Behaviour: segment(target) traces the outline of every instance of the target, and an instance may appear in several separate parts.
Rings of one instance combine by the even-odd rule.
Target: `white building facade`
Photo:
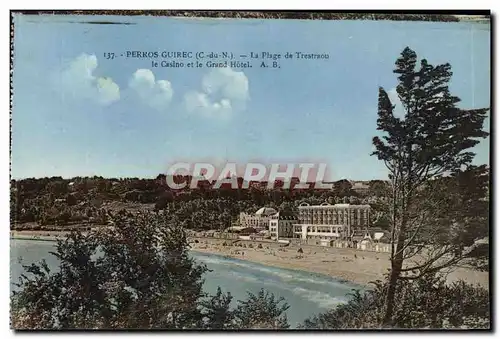
[[[252,214],[241,212],[239,218],[240,226],[245,227],[252,227],[259,231],[264,230],[268,230],[269,226],[269,221],[271,220],[271,216],[275,215],[277,212],[274,208],[264,207],[259,209],[256,213]]]
[[[359,229],[364,229],[369,226],[370,220],[370,205],[364,205],[338,204],[333,205],[326,203],[319,205],[311,205],[304,203],[299,206],[299,215],[298,217],[299,223],[294,224],[293,237],[304,239],[327,239],[331,240],[342,239],[348,239],[354,230]]]
[[[272,239],[279,240],[279,238],[293,238],[294,224],[298,223],[298,217],[291,212],[285,211],[281,211],[271,216],[269,223],[269,228],[270,234]]]

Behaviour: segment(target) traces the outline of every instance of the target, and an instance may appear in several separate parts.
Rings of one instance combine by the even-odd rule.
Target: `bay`
[[[278,297],[283,297],[290,306],[287,316],[292,328],[296,328],[298,324],[302,322],[307,318],[315,314],[326,311],[347,300],[347,295],[354,288],[362,288],[353,284],[345,283],[327,276],[300,271],[277,268],[217,255],[195,252],[191,252],[193,257],[199,262],[206,264],[210,271],[205,274],[204,291],[213,295],[219,285],[224,292],[230,292],[234,297],[233,301],[235,305],[237,300],[247,299],[247,292],[257,293],[262,287]],[[51,268],[55,268],[59,265],[57,259],[48,252],[54,250],[55,242],[46,241],[10,239],[10,252],[11,288],[15,288],[12,283],[17,282],[23,271],[22,264],[30,264],[45,259]]]

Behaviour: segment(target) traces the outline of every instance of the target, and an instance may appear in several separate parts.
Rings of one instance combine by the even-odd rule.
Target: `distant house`
[[[353,243],[370,242],[377,243],[390,243],[390,232],[384,230],[380,228],[371,227],[371,228],[358,229],[353,232],[350,239]]]
[[[271,220],[269,222],[269,230],[271,237],[277,240],[281,237],[282,238],[293,238],[294,224],[298,223],[298,218],[293,212],[287,211],[281,211],[271,216]]]
[[[333,244],[334,240],[330,239],[320,239],[320,245],[322,246],[331,247]]]
[[[390,232],[384,230],[380,228],[369,228],[368,230],[367,228],[365,235],[365,239],[369,239],[373,241],[374,242],[380,242],[389,243],[390,241],[390,236],[391,238]]]
[[[351,189],[357,193],[360,194],[367,194],[370,188],[369,184],[368,184],[364,182],[360,181],[358,182],[352,182],[352,186]]]
[[[357,243],[360,242],[365,239],[366,233],[366,231],[361,229],[358,229],[352,232],[350,239],[353,243]]]

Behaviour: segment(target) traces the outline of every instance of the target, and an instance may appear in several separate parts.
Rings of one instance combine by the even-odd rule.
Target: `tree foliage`
[[[212,296],[202,291],[203,275],[208,269],[203,265],[199,265],[189,255],[186,235],[174,217],[162,219],[151,213],[145,213],[132,218],[123,213],[116,219],[115,226],[87,233],[74,232],[66,239],[59,241],[54,254],[60,262],[58,270],[52,272],[45,262],[26,266],[19,285],[21,291],[14,291],[11,298],[11,314],[12,326],[17,329],[215,329],[252,328],[264,325],[268,328],[287,328],[288,324],[283,313],[286,309],[270,294],[250,295],[248,300],[238,302],[236,308],[230,310],[231,296],[218,290],[216,295]]]
[[[208,299],[201,302],[202,307],[204,307],[203,315],[206,319],[206,328],[209,329],[220,330],[231,329],[235,326],[234,322],[235,318],[235,311],[230,309],[230,305],[233,298],[230,293],[223,293],[220,287],[218,287],[216,294]]]
[[[487,290],[467,284],[461,281],[448,286],[443,277],[431,274],[413,282],[407,281],[399,281],[397,288],[398,297],[395,302],[392,328],[399,329],[486,329],[490,328],[490,309],[489,294]],[[385,313],[385,305],[388,279],[384,282],[380,281],[375,282],[373,288],[363,293],[358,290],[353,291],[351,298],[347,303],[339,305],[330,311],[311,317],[304,322],[301,327],[308,329],[379,329]]]
[[[251,187],[247,189],[233,189],[226,187],[219,189],[212,188],[213,183],[206,181],[200,181],[196,189],[187,189],[172,190],[166,184],[166,175],[160,175],[155,179],[128,178],[124,179],[93,177],[63,179],[59,177],[51,178],[12,180],[11,185],[11,227],[17,230],[33,229],[56,230],[68,230],[75,227],[86,228],[90,223],[92,226],[109,224],[116,212],[123,209],[166,211],[170,214],[175,214],[184,227],[196,230],[220,229],[229,227],[238,217],[240,212],[254,212],[264,206],[281,207],[293,210],[301,203],[320,204],[328,199],[331,203],[346,202],[357,204],[362,203],[355,196],[348,181],[344,180],[336,183],[338,190],[298,189],[285,189],[279,188],[267,189],[265,183],[259,187]],[[192,177],[182,177],[177,179],[190,185]]]
[[[32,223],[38,228],[48,225],[97,224],[103,226],[88,233],[74,232],[66,239],[59,241],[54,255],[61,261],[58,270],[52,272],[45,262],[28,266],[20,282],[21,290],[11,295],[13,328],[48,329],[89,328],[225,329],[285,329],[289,327],[286,316],[287,303],[263,290],[232,306],[233,297],[219,288],[214,296],[202,291],[205,266],[197,264],[189,255],[185,229],[224,229],[242,212],[255,211],[264,205],[293,211],[300,203],[319,204],[326,200],[332,203],[371,203],[376,216],[376,225],[392,231],[391,269],[386,281],[376,283],[373,289],[365,293],[353,292],[350,301],[330,311],[307,320],[303,326],[311,329],[376,328],[382,326],[397,328],[487,328],[489,324],[489,297],[487,291],[461,283],[446,285],[439,273],[459,264],[488,269],[488,245],[479,246],[477,241],[489,235],[489,168],[472,165],[474,154],[471,150],[487,133],[482,130],[488,109],[464,109],[459,107],[460,99],[450,93],[448,85],[452,75],[450,64],[433,66],[424,59],[419,62],[415,52],[407,47],[396,62],[394,73],[398,76],[397,94],[405,115],[396,114],[394,103],[383,88],[379,88],[377,129],[384,135],[373,137],[374,153],[388,168],[390,182],[371,181],[367,197],[358,198],[348,180],[338,181],[330,193],[313,189],[295,190],[252,188],[247,190],[213,189],[207,180],[197,189],[172,190],[165,186],[166,176],[160,175],[155,179],[105,179],[101,177],[64,179],[59,177],[11,181],[11,219],[13,225]],[[112,202],[148,205],[164,215],[142,212],[135,216],[108,208]],[[175,180],[190,182],[190,177],[180,177]]]
[[[272,294],[262,289],[256,294],[248,292],[249,296],[246,301],[241,301],[236,310],[236,323],[239,328],[268,329],[287,329],[289,326],[285,312],[290,306],[286,303],[281,303],[285,301],[284,298],[275,298],[273,294]]]
[[[478,138],[484,138],[489,134],[482,130],[488,109],[463,109],[458,107],[459,98],[451,94],[448,87],[452,74],[450,64],[433,66],[423,59],[417,68],[417,54],[409,48],[405,48],[396,62],[394,73],[398,75],[397,94],[404,110],[404,117],[395,115],[393,103],[384,89],[380,87],[377,127],[385,135],[373,137],[374,155],[384,162],[390,173],[391,185],[390,200],[391,228],[393,244],[391,256],[391,269],[386,304],[387,310],[383,322],[387,325],[391,323],[395,299],[397,282],[401,277],[402,269],[406,272],[405,278],[417,278],[426,273],[451,266],[466,258],[474,239],[484,236],[484,226],[487,222],[481,200],[487,195],[485,181],[478,179],[487,169],[470,167],[474,154],[470,149],[479,143]],[[411,267],[403,265],[410,258],[420,262]],[[474,188],[474,183],[482,184]]]

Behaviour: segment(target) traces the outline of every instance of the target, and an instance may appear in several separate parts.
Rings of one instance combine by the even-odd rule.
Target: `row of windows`
[[[301,214],[302,213],[344,213],[351,212],[349,213],[359,212],[363,212],[365,213],[371,210],[371,208],[364,208],[362,209],[347,209],[349,210],[343,209],[339,209],[319,210],[311,210],[303,209],[299,210]]]
[[[310,235],[312,236],[308,236],[307,238],[311,239],[315,239],[322,240],[320,239],[328,240],[332,238],[330,237],[322,236],[318,235]]]
[[[242,220],[241,222],[242,224],[257,225],[267,225],[268,223],[267,221],[257,220]]]
[[[281,225],[279,228],[282,230],[288,230],[293,228],[289,225]],[[270,230],[275,229],[277,229],[277,226],[270,226],[269,230],[270,228]]]
[[[367,212],[371,210],[370,208],[367,208],[363,209],[353,209],[347,210],[343,209],[333,210],[299,210],[300,213],[348,213],[348,212],[352,213],[363,212]]]
[[[271,218],[272,220],[276,220],[279,219],[279,216],[272,216]],[[289,220],[294,220],[297,218],[295,217],[289,217],[285,219]]]
[[[347,217],[342,217],[342,215],[339,219],[339,217],[313,217],[315,218],[308,217],[304,217],[298,219],[300,220],[339,220],[349,220],[349,218]],[[362,218],[350,218],[350,220],[355,221],[360,220],[364,220],[369,218],[360,217]]]
[[[306,216],[302,215],[298,217],[298,220],[309,219],[314,219],[323,218],[325,219],[330,218],[328,219],[336,218],[340,218],[361,219],[365,219],[369,218],[369,215],[350,215],[352,216],[346,215],[320,215]]]
[[[342,227],[338,227],[318,226],[308,226],[307,228],[307,232],[326,233],[338,233],[342,232],[343,228]],[[295,232],[302,232],[302,227],[300,226],[295,226],[294,231]]]
[[[350,212],[352,213],[343,212],[335,213],[337,212],[329,213],[325,212],[321,213],[300,213],[299,216],[343,216],[341,215],[347,216],[349,215],[354,216],[361,216],[371,214],[366,211],[362,212]]]
[[[316,227],[310,226],[308,227],[307,228],[307,232],[327,233],[338,233],[342,230],[341,229],[340,227],[322,227],[320,226]]]
[[[316,216],[349,216],[347,215],[356,216],[366,216],[371,213],[369,213],[366,211],[362,212],[356,212],[346,213],[348,212],[341,213],[343,212],[337,213],[326,213],[328,212],[320,213],[301,213],[300,212],[299,217],[309,216],[307,217]]]
[[[315,221],[305,220],[301,222],[304,224],[314,224],[321,225],[325,224],[330,225],[336,225],[340,224],[343,225],[348,224],[348,221],[349,220],[344,220],[340,219],[342,220],[313,220]],[[366,220],[357,220],[359,221],[349,223],[351,225],[365,225],[369,222]]]
[[[370,216],[366,215],[350,215],[352,216],[344,215],[318,215],[316,216],[299,216],[298,220],[307,219],[330,218],[343,218],[360,219],[367,218]]]

